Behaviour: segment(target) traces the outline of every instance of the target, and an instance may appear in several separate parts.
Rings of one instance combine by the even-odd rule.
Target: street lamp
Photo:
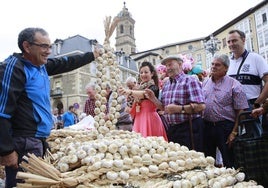
[[[204,46],[207,51],[211,53],[212,57],[213,57],[217,50],[218,52],[219,48],[218,48],[221,42],[216,38],[212,35],[210,35],[210,39],[206,41],[204,41]]]
[[[123,64],[123,57],[125,57],[125,52],[121,50],[120,51],[116,51],[115,54],[117,58],[117,61],[120,65]]]

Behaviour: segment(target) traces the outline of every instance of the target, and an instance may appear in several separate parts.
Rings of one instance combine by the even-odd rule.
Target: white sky
[[[207,36],[224,25],[263,0],[168,0],[125,0],[127,8],[136,22],[134,30],[135,34],[137,50],[143,51],[168,44],[201,37]],[[1,7],[0,16],[1,20],[0,39],[0,61],[4,60],[6,57],[14,52],[20,52],[17,46],[17,38],[20,31],[27,27],[42,27],[50,34],[51,42],[53,42],[57,39],[64,39],[79,34],[89,39],[97,39],[102,45],[104,38],[104,30],[103,21],[106,16],[115,16],[122,10],[124,0],[47,0],[43,1],[35,0],[4,0],[0,2]],[[112,47],[114,44],[115,33],[111,38]]]

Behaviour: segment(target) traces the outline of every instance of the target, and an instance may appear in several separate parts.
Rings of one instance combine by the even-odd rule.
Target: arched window
[[[124,26],[122,25],[120,25],[120,32],[121,34],[124,33]]]
[[[133,29],[131,25],[130,27],[130,35],[132,35],[133,31]]]

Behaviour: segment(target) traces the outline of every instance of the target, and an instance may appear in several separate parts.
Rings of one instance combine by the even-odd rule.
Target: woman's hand
[[[144,96],[145,98],[150,99],[154,99],[155,97],[155,96],[154,92],[150,89],[145,89]]]
[[[131,92],[131,90],[126,89],[122,87],[121,86],[118,90],[121,96],[122,95],[129,95]]]

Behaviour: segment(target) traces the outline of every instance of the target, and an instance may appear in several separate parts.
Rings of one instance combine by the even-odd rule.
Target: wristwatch
[[[235,131],[232,131],[231,134],[233,134],[235,136],[239,133]]]
[[[181,112],[183,115],[185,112],[184,105],[182,105]]]

